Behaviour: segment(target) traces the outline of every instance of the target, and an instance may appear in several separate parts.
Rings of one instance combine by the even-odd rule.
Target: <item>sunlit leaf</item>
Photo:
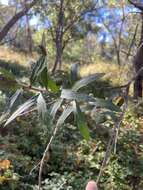
[[[72,112],[74,111],[73,106],[67,106],[69,107],[65,108],[62,114],[59,118],[57,122],[57,126],[61,126]]]
[[[57,92],[59,91],[59,88],[54,81],[55,80],[52,80],[48,74],[47,67],[45,67],[41,73],[39,77],[40,83],[40,84],[46,88],[46,89],[50,89],[51,91],[56,93]]]
[[[95,99],[92,97],[85,94],[79,93],[72,90],[67,89],[63,89],[61,93],[61,98],[64,98],[68,100],[85,101],[83,102],[95,102]]]
[[[105,75],[104,73],[98,73],[94,74],[90,76],[84,78],[76,82],[73,87],[72,90],[76,91],[85,86],[86,86],[91,83],[94,82],[94,81],[99,79]]]
[[[52,117],[54,119],[57,112],[61,105],[63,101],[63,99],[60,99],[58,100],[53,104],[50,114]]]
[[[46,117],[47,111],[46,103],[44,98],[43,97],[41,93],[40,93],[37,99],[37,108],[39,117],[44,121]]]
[[[21,95],[23,91],[23,89],[18,89],[13,95],[10,99],[10,104],[9,109],[13,109],[11,108],[15,107],[15,105],[17,101]],[[16,104],[16,106],[17,106],[17,105]]]
[[[22,113],[23,115],[25,111],[26,111],[35,104],[35,98],[33,98],[27,101],[18,108],[10,117],[7,121],[4,126],[8,125],[10,123],[19,116],[21,116]]]
[[[57,92],[59,91],[59,87],[56,85],[55,80],[54,82],[51,78],[50,80],[50,76],[48,79],[48,87],[51,91],[56,93]]]

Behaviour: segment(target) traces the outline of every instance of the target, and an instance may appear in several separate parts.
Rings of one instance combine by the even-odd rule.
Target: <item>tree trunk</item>
[[[141,13],[142,25],[141,31],[141,35],[139,47],[136,55],[135,58],[134,62],[135,72],[138,73],[138,72],[141,68],[142,66],[143,68],[143,13]],[[143,78],[142,74],[140,75],[136,78],[136,79],[134,83],[134,98],[139,99],[137,98],[142,97],[142,89],[143,91],[142,82]]]
[[[32,54],[32,37],[30,25],[29,19],[29,15],[26,13],[25,17],[26,15],[26,28],[27,36],[28,50],[29,52],[28,53]],[[24,8],[26,5],[26,0],[24,0]]]
[[[63,55],[62,47],[62,43],[61,42],[57,42],[56,45],[56,57],[54,65],[52,72],[54,73],[57,68],[60,69],[61,69],[62,63],[62,53]]]
[[[26,15],[26,14],[37,2],[37,0],[34,0],[30,3],[25,5],[25,8],[13,16],[8,22],[2,29],[0,32],[0,43],[2,41],[9,31],[14,24],[21,18],[25,15]]]
[[[53,74],[55,72],[57,68],[60,69],[61,69],[62,65],[62,61],[63,49],[63,35],[64,19],[64,10],[63,3],[64,5],[64,0],[60,0],[60,5],[58,17],[58,21],[56,33],[56,37],[55,41],[56,47],[56,56],[54,65],[52,70]]]

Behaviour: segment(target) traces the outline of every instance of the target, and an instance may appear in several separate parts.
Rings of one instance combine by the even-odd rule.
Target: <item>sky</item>
[[[8,0],[0,0],[1,3],[7,5],[8,5]]]
[[[118,9],[116,10],[109,11],[107,8],[107,10],[105,9],[100,9],[100,11],[98,17],[94,18],[94,20],[99,27],[103,26],[102,25],[102,19],[108,20],[110,23],[110,20],[112,24],[111,25],[112,29],[117,27],[118,23],[120,26],[120,17],[122,13],[122,11]],[[109,37],[107,39],[107,36],[109,36],[108,32],[109,31],[103,30],[101,31],[103,32],[100,31],[99,39],[100,41],[105,40],[109,41]],[[30,25],[35,25],[40,24],[38,17],[39,16],[33,16],[31,20],[30,18]],[[7,5],[9,0],[0,0],[0,3]],[[44,23],[45,28],[47,26],[49,27],[49,22],[47,18],[47,21],[48,23]],[[130,7],[129,10],[126,10],[128,12],[130,11]],[[117,32],[115,29],[115,33]],[[128,9],[128,7],[126,8]],[[133,9],[132,10],[133,12]]]
[[[37,17],[33,17],[30,21],[31,26],[32,25],[36,25],[38,21]],[[10,0],[0,0],[0,4],[1,3],[5,5],[8,5],[8,1]]]

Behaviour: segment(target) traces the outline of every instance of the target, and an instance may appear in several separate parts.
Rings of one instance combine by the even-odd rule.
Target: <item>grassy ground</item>
[[[16,63],[21,66],[25,67],[29,67],[29,60],[34,59],[35,55],[36,56],[35,54],[31,55],[21,52],[19,52],[13,49],[11,49],[5,46],[0,46],[0,60],[7,62]]]
[[[105,63],[105,61],[99,60],[95,64],[83,65],[80,70],[81,76],[85,76],[96,73],[101,72],[101,73],[105,73],[107,74],[106,77],[110,79],[113,83],[113,85],[120,85],[126,83],[128,81],[132,74],[131,70],[128,65],[124,66],[118,66],[117,64],[111,63]]]

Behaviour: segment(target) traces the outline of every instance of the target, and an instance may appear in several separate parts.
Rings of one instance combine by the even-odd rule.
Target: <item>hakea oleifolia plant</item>
[[[117,123],[115,123],[115,132],[119,130],[124,115],[127,108],[127,98],[128,92],[130,85],[136,78],[140,74],[141,74],[143,69],[140,70],[133,79],[123,86],[117,87],[126,89],[125,105],[122,111],[119,106],[115,105],[111,100],[103,99],[94,97],[84,93],[79,92],[82,88],[99,79],[105,75],[102,73],[97,73],[93,75],[84,78],[76,82],[72,81],[72,85],[70,89],[63,89],[57,86],[53,79],[51,77],[48,70],[47,57],[46,51],[42,50],[42,54],[39,59],[35,64],[30,79],[30,85],[25,85],[27,84],[20,83],[12,76],[8,73],[3,70],[0,70],[0,75],[4,79],[3,75],[6,75],[8,79],[18,83],[15,87],[21,87],[25,90],[30,90],[38,92],[38,93],[17,108],[13,113],[13,110],[16,104],[17,99],[21,96],[23,90],[17,90],[15,94],[11,98],[9,107],[7,112],[0,119],[0,123],[4,118],[5,123],[4,127],[5,126],[12,122],[16,118],[23,115],[36,110],[38,111],[39,118],[45,122],[47,122],[47,114],[50,114],[51,121],[55,120],[55,117],[59,109],[62,108],[63,112],[59,117],[56,124],[55,129],[53,129],[53,134],[50,139],[44,152],[41,160],[36,167],[40,166],[39,173],[39,190],[41,189],[42,175],[44,164],[44,160],[55,137],[59,128],[64,125],[63,124],[70,114],[73,113],[75,117],[77,126],[82,135],[86,140],[90,140],[90,132],[87,125],[81,105],[85,104],[89,104],[93,108],[99,108],[104,110],[103,113],[107,114],[111,117],[114,122],[116,121],[118,116],[119,118]],[[55,100],[51,110],[47,110],[47,106],[43,93],[49,93],[51,92],[57,96],[59,100]],[[96,182],[97,184],[100,178],[104,168],[107,162],[106,161],[110,153],[112,143],[110,143],[106,153],[105,158],[103,162],[101,171],[98,178]],[[93,182],[89,182],[86,189],[89,190],[97,190],[97,186]],[[42,87],[41,89],[32,86],[38,82]],[[117,133],[113,133],[113,140],[117,141]],[[120,118],[119,113],[121,113]]]

